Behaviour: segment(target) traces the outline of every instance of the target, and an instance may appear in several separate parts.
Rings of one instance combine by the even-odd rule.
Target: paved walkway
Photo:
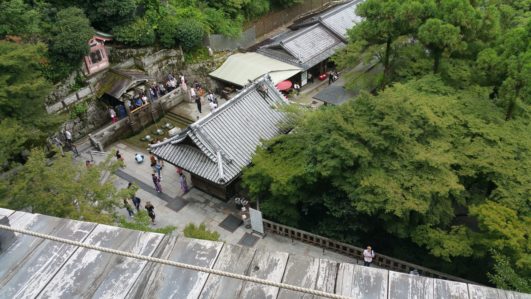
[[[155,192],[151,177],[153,171],[149,164],[149,154],[142,150],[133,148],[123,143],[118,143],[106,149],[109,153],[118,148],[122,154],[126,166],[117,172],[113,178],[115,185],[119,188],[126,188],[129,182],[135,182],[139,187],[137,195],[142,201],[140,205],[144,206],[147,201],[151,201],[154,206],[157,217],[155,227],[163,227],[169,225],[177,226],[176,233],[181,234],[185,226],[190,223],[200,224],[204,222],[208,229],[216,231],[220,234],[221,241],[233,244],[238,244],[244,235],[251,232],[242,225],[232,232],[218,226],[229,214],[239,215],[233,203],[226,203],[203,192],[193,188],[187,194],[183,195],[179,187],[178,179],[175,167],[166,163],[162,171],[162,194]],[[346,256],[327,251],[325,252],[320,248],[269,233],[265,238],[258,240],[252,248],[274,251],[283,251],[295,254],[329,259],[344,262],[356,263],[357,261]],[[138,152],[146,157],[145,163],[137,164],[133,156]],[[117,211],[120,216],[128,217],[127,211],[123,208]],[[104,155],[93,155],[96,162],[103,160]],[[87,151],[82,153],[81,159],[91,159]]]

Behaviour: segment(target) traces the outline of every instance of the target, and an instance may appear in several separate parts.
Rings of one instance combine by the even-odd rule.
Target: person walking
[[[162,191],[162,189],[160,184],[160,180],[157,176],[156,173],[152,173],[152,178],[155,188],[158,193],[161,193]]]
[[[201,113],[201,98],[197,96],[195,98],[195,102],[196,102],[199,113]]]
[[[181,172],[179,176],[179,184],[180,182],[181,191],[185,194],[189,191],[186,178],[182,172]]]
[[[153,167],[154,168],[157,163],[157,160],[155,156],[153,155],[151,155],[150,158],[150,163],[151,167]]]
[[[127,200],[128,199],[123,199],[124,206],[126,209],[129,215],[129,217],[132,217],[134,214],[133,210],[131,206]]]
[[[66,139],[66,144],[71,147],[73,140],[72,141],[72,136],[71,132],[65,129],[64,131],[65,141]]]
[[[328,80],[329,78],[328,82],[330,86],[331,84],[334,80],[333,74],[331,70],[328,75]]]
[[[152,224],[155,224],[155,217],[154,206],[150,203],[152,202],[148,201],[145,206],[146,211],[147,209],[148,215],[151,218]]]
[[[157,173],[159,180],[160,181],[162,180],[161,176],[162,164],[161,165],[160,161],[159,159],[156,163],[154,168]]]
[[[117,160],[121,161],[125,161],[124,160],[121,154],[117,148],[115,155],[117,159]]]
[[[138,212],[139,212],[141,203],[141,199],[137,197],[134,195],[133,194],[132,201],[137,211]]]
[[[364,266],[370,267],[370,266],[375,255],[374,251],[373,251],[371,246],[367,246],[367,250],[366,248],[363,252],[364,262]]]

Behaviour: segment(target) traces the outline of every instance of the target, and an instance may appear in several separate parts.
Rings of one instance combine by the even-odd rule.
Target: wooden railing
[[[321,236],[283,225],[264,219],[263,222],[265,231],[310,244],[320,247],[324,250],[328,250],[342,254],[359,260],[363,260],[363,248],[358,247]],[[397,259],[377,253],[373,260],[373,264],[382,268],[395,271],[408,273],[412,269],[416,269],[422,277],[423,276],[469,283],[476,283],[461,278],[440,272],[418,265]]]

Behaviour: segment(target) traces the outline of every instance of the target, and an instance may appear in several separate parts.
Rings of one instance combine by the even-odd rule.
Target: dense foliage
[[[186,237],[200,239],[215,241],[219,240],[220,235],[219,233],[215,231],[211,231],[207,229],[205,224],[201,223],[198,227],[194,223],[190,223],[184,228],[183,232]]]
[[[130,198],[135,189],[117,189],[111,179],[102,182],[102,173],[114,171],[120,166],[120,162],[111,162],[112,155],[103,162],[88,168],[83,163],[73,163],[71,154],[56,157],[49,159],[42,150],[33,150],[26,164],[5,175],[7,179],[1,182],[6,185],[0,186],[0,190],[2,194],[2,205],[15,209],[24,209],[35,213],[39,213],[66,218],[105,223],[112,223],[114,219],[114,210],[119,207],[123,198]]]
[[[366,18],[349,32],[351,40],[347,48],[334,58],[340,67],[351,67],[363,62],[383,71],[360,75],[378,87],[340,106],[293,114],[294,129],[290,134],[277,137],[258,148],[251,167],[244,172],[244,182],[252,196],[260,198],[261,207],[267,218],[359,245],[372,244],[381,252],[486,283],[486,278],[501,287],[530,292],[531,262],[529,231],[531,224],[531,130],[530,119],[531,97],[531,15],[524,1],[471,2],[466,0],[432,1],[367,0],[358,6],[357,13]]]
[[[32,1],[26,0],[6,0],[0,2],[0,39],[8,38],[18,42],[31,43],[41,42],[46,44],[49,51],[40,53],[45,56],[48,63],[43,65],[44,74],[49,81],[57,82],[65,78],[80,66],[82,57],[88,53],[87,41],[91,38],[96,29],[113,34],[116,41],[127,46],[137,47],[158,45],[170,48],[181,46],[188,51],[201,45],[205,35],[214,33],[236,38],[241,33],[244,21],[266,14],[270,9],[287,7],[301,2],[297,0],[233,0],[229,1],[207,0],[173,0],[169,1],[149,0],[101,0],[87,1],[75,0],[71,1],[61,0]]]

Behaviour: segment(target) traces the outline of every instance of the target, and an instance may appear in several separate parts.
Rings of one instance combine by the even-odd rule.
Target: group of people
[[[152,224],[155,224],[155,213],[153,204],[149,201],[148,201],[144,207],[146,210],[152,222]],[[141,207],[141,199],[134,194],[131,198],[131,200],[137,212],[139,212]],[[129,199],[124,199],[123,201],[125,209],[126,209],[130,217],[131,217],[135,214],[131,205],[128,200]],[[131,188],[132,187],[132,183],[130,181],[127,188]]]
[[[329,85],[334,82],[339,78],[339,74],[338,72],[334,70],[335,71],[330,71],[328,75],[328,76],[329,82],[328,80]]]

